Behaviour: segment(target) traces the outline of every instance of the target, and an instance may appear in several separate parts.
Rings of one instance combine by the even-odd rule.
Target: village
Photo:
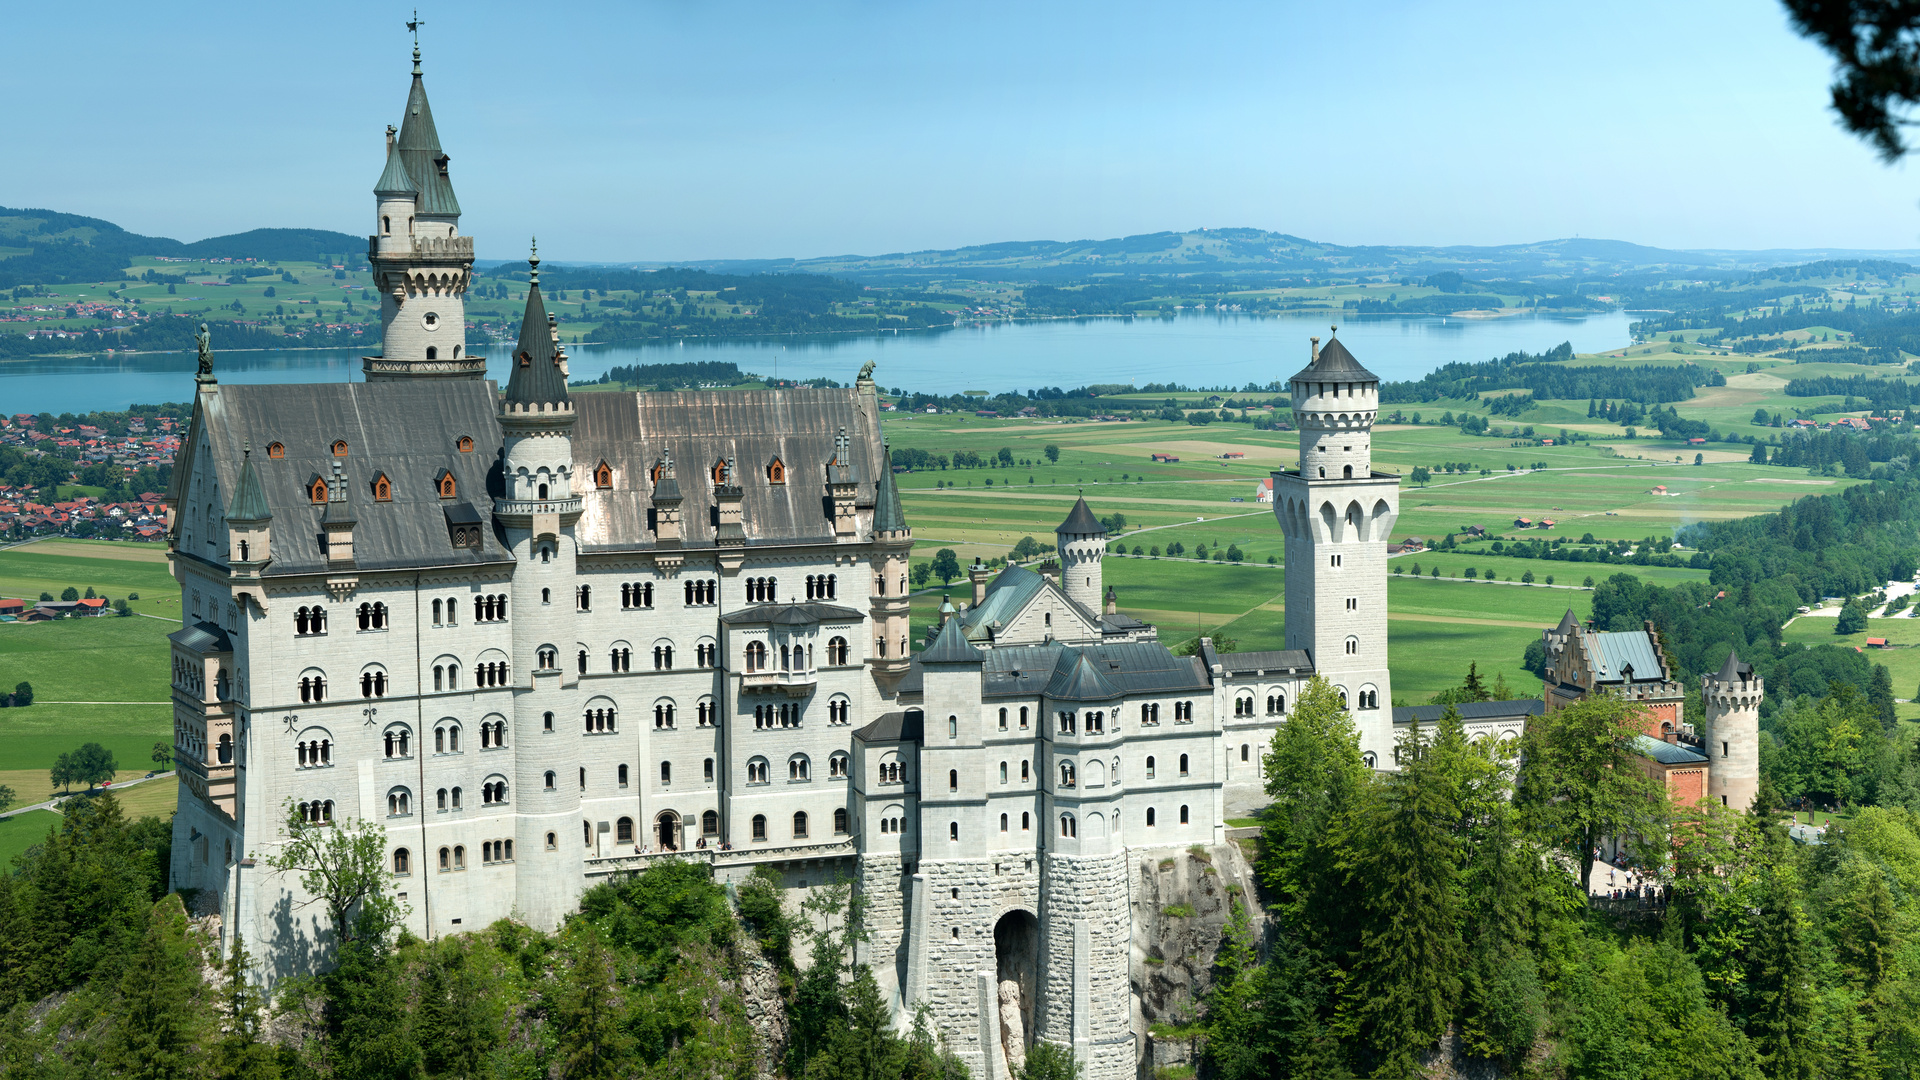
[[[160,470],[170,466],[180,444],[179,425],[172,417],[130,417],[124,433],[113,433],[87,422],[57,427],[50,416],[22,413],[0,418],[0,448],[12,448],[30,459],[50,456],[71,464],[68,475],[52,486],[20,482],[15,470],[0,469],[0,537],[16,540],[45,535],[68,535],[155,541],[163,539],[165,521],[162,492],[142,492],[132,499],[108,502],[81,485],[81,470],[104,465],[121,477],[131,477],[143,469]]]

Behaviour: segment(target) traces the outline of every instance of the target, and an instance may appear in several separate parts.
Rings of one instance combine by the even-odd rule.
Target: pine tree
[[[487,983],[468,939],[448,937],[437,944],[425,959],[419,980],[418,1001],[414,1023],[426,1067],[434,1076],[468,1078],[480,1075],[486,1052],[499,1030],[499,1011],[488,996]]]
[[[225,981],[225,1030],[215,1048],[215,1074],[222,1080],[275,1080],[279,1074],[278,1062],[273,1047],[259,1039],[266,994],[252,983],[249,977],[252,961],[241,935],[236,933],[223,970]]]
[[[413,1080],[424,1075],[420,1052],[409,1031],[407,994],[401,983],[399,966],[380,936],[371,929],[364,918],[357,936],[341,948],[339,965],[326,979],[327,1015],[336,1074],[367,1080]]]
[[[590,924],[574,942],[557,993],[552,1014],[557,1031],[556,1053],[562,1080],[604,1080],[619,1075],[632,1041],[623,1028],[616,992],[612,957]]]
[[[1760,905],[1752,921],[1754,931],[1749,947],[1744,1026],[1770,1080],[1806,1080],[1817,1074],[1819,1053],[1810,1036],[1815,999],[1811,933],[1801,902],[1799,880],[1783,836],[1776,832],[1769,836],[1772,857],[1765,873],[1768,880],[1760,892]]]
[[[1490,699],[1490,695],[1483,682],[1477,673],[1477,662],[1470,662],[1469,670],[1461,688],[1463,698],[1468,701],[1485,701]]]
[[[189,936],[189,923],[178,894],[169,894],[151,909],[146,934],[120,988],[121,997],[106,1057],[117,1066],[118,1075],[145,1080],[168,1080],[201,1076],[202,1064],[198,1048],[204,1025],[201,999],[205,988],[199,973],[199,956]]]

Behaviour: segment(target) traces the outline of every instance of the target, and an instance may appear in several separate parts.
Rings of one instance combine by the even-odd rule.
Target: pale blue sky
[[[473,1],[422,8],[427,83],[466,218],[484,257],[513,258],[536,231],[544,254],[559,260],[679,259],[873,253],[1020,239],[1102,237],[1198,226],[1255,226],[1338,243],[1498,244],[1581,234],[1670,247],[1920,247],[1920,171],[1885,164],[1836,128],[1826,107],[1827,61],[1768,0],[1559,3],[790,3],[498,4]],[[0,159],[0,205],[52,207],[186,240],[269,225],[368,231],[385,125],[399,122],[409,73],[406,6],[352,2],[296,6],[114,3],[13,5],[6,17],[9,61],[0,67],[9,153]]]

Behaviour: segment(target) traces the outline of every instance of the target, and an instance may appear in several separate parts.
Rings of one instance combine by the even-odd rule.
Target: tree
[[[199,1043],[204,1025],[201,998],[203,990],[198,952],[190,934],[187,915],[177,892],[164,897],[150,910],[147,930],[120,986],[121,1000],[113,1011],[119,1018],[108,1040],[108,1058],[118,1066],[117,1075],[163,1080],[196,1076],[199,1072]]]
[[[3,811],[15,803],[17,797],[16,793],[10,786],[0,785],[0,811]]]
[[[51,771],[52,785],[69,787],[75,782],[85,783],[90,789],[103,781],[111,780],[117,771],[117,765],[111,752],[98,743],[88,743],[73,751],[60,755]]]
[[[236,931],[228,957],[222,968],[225,984],[224,1002],[225,1027],[214,1049],[215,1069],[221,1080],[273,1080],[280,1074],[274,1047],[260,1039],[266,1000],[266,993],[249,980],[252,959],[245,948],[242,936]]]
[[[1225,553],[1225,560],[1232,563],[1238,563],[1244,561],[1244,553],[1235,544],[1230,544]]]
[[[476,957],[471,939],[459,935],[436,941],[423,961],[414,1026],[420,1034],[422,1057],[431,1076],[473,1078],[482,1076],[484,1056],[500,1028],[504,1013],[488,992],[489,982]]]
[[[1704,464],[1704,455],[1701,453],[1696,453],[1694,464],[1697,466]]]
[[[1814,39],[1833,56],[1838,76],[1830,88],[1831,103],[1846,130],[1866,140],[1890,163],[1909,152],[1900,130],[1909,124],[1908,117],[1920,98],[1920,4],[1910,0],[1784,0],[1794,26],[1803,36]]]
[[[1864,632],[1868,627],[1868,616],[1866,608],[1856,600],[1849,600],[1843,607],[1836,620],[1834,633],[1842,635]]]
[[[944,585],[961,576],[963,572],[954,549],[942,548],[936,552],[931,564],[931,573],[939,578]]]
[[[1262,877],[1277,894],[1278,904],[1304,924],[1333,920],[1344,905],[1346,891],[1338,876],[1334,827],[1369,781],[1369,768],[1361,756],[1358,731],[1338,691],[1317,675],[1303,689],[1286,724],[1274,734],[1263,762],[1270,805],[1262,825]],[[1309,938],[1330,949],[1333,944],[1310,934]]]
[[[34,692],[30,682],[22,681],[15,686],[12,696],[12,703],[14,707],[23,707],[32,705],[34,697]]]
[[[1431,472],[1424,466],[1415,466],[1411,472],[1410,479],[1416,486],[1424,486],[1430,482],[1431,478]]]
[[[1489,700],[1491,696],[1477,672],[1477,661],[1470,663],[1469,670],[1463,682],[1461,689],[1464,700],[1477,702]]]
[[[1579,864],[1582,890],[1588,891],[1595,852],[1608,836],[1643,845],[1658,842],[1664,834],[1666,803],[1664,787],[1642,774],[1635,759],[1634,739],[1641,734],[1642,715],[1639,706],[1601,694],[1549,712],[1529,723],[1522,739],[1522,758],[1527,762],[1515,794],[1515,806],[1526,829]]]
[[[62,591],[60,600],[70,602],[80,600],[80,593],[75,587],[69,586]]]
[[[1059,446],[1052,444],[1047,444],[1043,449],[1043,454],[1050,463],[1057,463],[1061,452]]]
[[[923,588],[931,576],[932,569],[930,564],[924,561],[913,564],[909,574],[911,584],[916,588]]]
[[[1024,1064],[1015,1080],[1079,1080],[1083,1075],[1083,1070],[1072,1049],[1058,1043],[1039,1041],[1027,1052]]]
[[[263,860],[271,870],[284,874],[298,874],[301,888],[311,898],[302,904],[324,903],[336,941],[345,946],[369,935],[382,941],[402,915],[398,902],[387,893],[388,878],[385,830],[366,818],[342,824],[306,822],[290,796],[284,804],[287,842]]]
[[[163,741],[155,741],[150,756],[157,769],[164,770],[172,766],[174,759],[174,749],[170,744]]]
[[[556,994],[553,1015],[556,1032],[555,1050],[563,1080],[607,1080],[620,1075],[632,1041],[623,1026],[620,1005],[616,997],[613,959],[591,923],[586,923],[572,943]]]

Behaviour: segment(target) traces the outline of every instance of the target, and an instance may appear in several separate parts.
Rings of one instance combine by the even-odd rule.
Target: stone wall
[[[1137,1075],[1137,1051],[1128,973],[1132,924],[1127,856],[1123,853],[1107,856],[1048,855],[1045,862],[1045,893],[1041,924],[1045,953],[1042,979],[1046,996],[1038,1013],[1041,1039],[1071,1046],[1084,1067],[1084,1080],[1120,1080]]]

